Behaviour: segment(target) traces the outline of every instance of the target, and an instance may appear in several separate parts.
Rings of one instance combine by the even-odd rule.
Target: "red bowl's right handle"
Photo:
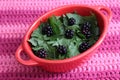
[[[112,13],[110,9],[104,6],[95,6],[96,9],[100,11],[106,16],[108,21],[111,21],[112,15]],[[104,12],[105,12],[105,13],[104,14]]]
[[[38,63],[31,59],[27,60],[22,59],[20,55],[21,51],[23,51],[22,43],[18,48],[15,54],[16,59],[21,63],[25,65],[38,65]]]

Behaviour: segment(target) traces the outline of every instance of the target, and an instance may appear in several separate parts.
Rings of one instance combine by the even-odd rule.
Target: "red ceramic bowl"
[[[58,8],[57,8],[47,13],[42,16],[39,17],[29,29],[26,34],[24,38],[22,43],[21,44],[18,48],[15,54],[17,60],[21,63],[25,65],[31,66],[33,65],[37,65],[46,70],[52,72],[63,72],[68,71],[76,67],[82,63],[81,61],[84,60],[85,56],[87,59],[93,52],[100,45],[104,38],[106,34],[108,28],[108,24],[111,18],[111,11],[107,8],[103,6],[95,6],[79,5],[67,5],[69,6],[65,6]],[[77,13],[83,16],[88,16],[92,12],[96,15],[99,27],[100,27],[100,36],[97,42],[90,48],[81,54],[78,55],[67,59],[61,60],[50,60],[39,58],[34,55],[28,42],[29,39],[32,32],[37,28],[41,21],[44,21],[48,19],[48,17],[52,16],[53,14],[57,16],[59,15],[60,17],[60,15],[72,12],[74,11],[75,11],[79,12]],[[22,59],[20,55],[21,51],[24,51],[30,58],[31,59],[27,60]],[[106,12],[107,14],[106,16],[102,11]]]

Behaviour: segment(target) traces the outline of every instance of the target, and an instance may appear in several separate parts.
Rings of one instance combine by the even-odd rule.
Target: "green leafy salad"
[[[33,31],[29,40],[28,41],[31,47],[34,54],[38,57],[53,60],[57,60],[69,58],[75,56],[79,54],[81,54],[92,46],[98,39],[100,34],[98,25],[96,17],[92,12],[91,15],[87,16],[82,16],[76,13],[67,13],[60,16],[54,16],[54,15],[48,18],[46,22],[41,22],[37,29]]]

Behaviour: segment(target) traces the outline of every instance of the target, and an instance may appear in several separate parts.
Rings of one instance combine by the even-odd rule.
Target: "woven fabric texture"
[[[119,80],[120,78],[120,0],[0,0],[0,80]],[[112,14],[113,14],[111,22],[109,24],[109,28],[106,36],[104,40],[99,48],[95,53],[88,61],[88,59],[84,60],[84,61],[83,65],[77,67],[69,72],[61,73],[50,73],[43,70],[39,67],[33,66],[25,66],[21,64],[16,60],[15,56],[15,52],[18,47],[22,41],[23,38],[26,32],[32,23],[40,16],[44,14],[48,11],[52,9],[56,8],[60,6],[66,5],[69,4],[85,4],[93,6],[98,5],[103,5],[108,7],[112,10]]]

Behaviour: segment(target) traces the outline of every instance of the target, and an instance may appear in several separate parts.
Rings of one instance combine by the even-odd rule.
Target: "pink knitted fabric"
[[[119,80],[120,78],[120,0],[0,0],[0,80]],[[97,51],[89,60],[87,58],[84,62],[82,66],[79,66],[69,72],[63,73],[49,73],[43,70],[39,67],[33,66],[25,66],[16,61],[15,54],[15,52],[18,47],[20,44],[27,30],[30,26],[37,18],[45,13],[50,10],[63,5],[67,5],[68,4],[79,4],[98,5],[103,5],[108,7],[112,10],[113,16],[111,22],[110,21],[108,32],[103,42]]]

